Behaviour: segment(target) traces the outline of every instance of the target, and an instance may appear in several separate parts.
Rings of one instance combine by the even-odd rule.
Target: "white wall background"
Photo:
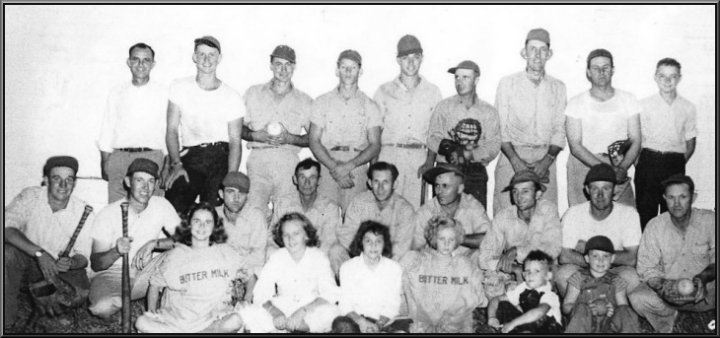
[[[697,151],[687,167],[698,187],[698,207],[714,208],[716,191],[715,168],[715,8],[710,5],[522,5],[385,6],[359,5],[267,6],[205,5],[83,5],[5,5],[4,66],[5,121],[4,130],[4,197],[6,205],[22,188],[40,183],[42,166],[47,157],[59,154],[71,154],[80,160],[79,176],[99,176],[99,154],[95,143],[107,93],[114,84],[131,79],[125,62],[129,45],[142,41],[152,45],[157,54],[152,77],[166,83],[175,78],[195,74],[191,58],[194,38],[210,33],[219,39],[224,53],[218,76],[242,94],[250,85],[269,80],[268,55],[277,44],[289,44],[297,51],[298,65],[293,82],[314,98],[336,86],[334,71],[336,57],[342,49],[353,48],[362,53],[364,73],[359,87],[371,96],[380,84],[399,74],[395,58],[397,40],[407,32],[420,38],[426,55],[421,74],[440,87],[444,98],[454,94],[453,77],[445,71],[465,58],[475,60],[482,69],[478,95],[492,104],[500,77],[523,69],[524,61],[518,56],[528,29],[543,27],[550,31],[554,56],[547,65],[548,72],[566,83],[569,98],[589,88],[584,72],[586,55],[594,48],[606,48],[615,55],[616,73],[613,84],[642,98],[657,91],[653,76],[656,61],[667,56],[676,58],[684,65],[680,92],[697,105],[699,134]],[[104,180],[81,180],[75,193],[97,207],[103,206],[106,196]],[[569,151],[563,151],[559,157],[560,213],[567,208],[565,189],[565,165]],[[241,169],[245,171],[246,148]],[[494,162],[487,171],[494,171]]]

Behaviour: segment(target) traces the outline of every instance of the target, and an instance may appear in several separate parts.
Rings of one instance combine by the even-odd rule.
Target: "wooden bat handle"
[[[122,256],[122,278],[121,282],[122,290],[122,329],[123,333],[131,333],[131,324],[132,320],[131,316],[130,299],[130,294],[131,290],[130,288],[129,265],[129,257],[127,253],[123,253]],[[123,237],[128,237],[128,202],[121,203],[122,219],[122,233]]]
[[[92,206],[86,205],[78,225],[75,230],[63,252],[60,253],[60,257],[68,257],[77,238],[87,219],[89,215],[93,210]]]

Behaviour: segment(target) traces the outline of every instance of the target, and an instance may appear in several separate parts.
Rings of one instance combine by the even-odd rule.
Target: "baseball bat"
[[[122,293],[121,292],[122,300],[122,317],[121,315],[122,323],[122,329],[123,333],[131,333],[131,320],[130,297],[131,288],[130,290],[129,263],[129,257],[127,252],[122,255],[122,277],[121,281]],[[123,237],[128,237],[128,202],[124,202],[121,204],[122,218],[122,231]]]
[[[427,188],[427,184],[424,179],[424,178],[421,177],[421,189],[420,204],[421,206],[424,205],[426,198]]]
[[[59,257],[68,257],[73,247],[76,240],[84,225],[89,215],[93,210],[92,206],[86,205],[78,225],[75,230],[68,243],[65,249],[60,253]]]

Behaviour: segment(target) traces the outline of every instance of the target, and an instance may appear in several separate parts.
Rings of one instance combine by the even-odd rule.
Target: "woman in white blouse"
[[[270,256],[259,276],[255,286],[253,304],[237,309],[247,330],[253,333],[281,332],[286,331],[317,332],[330,332],[332,322],[339,313],[336,304],[339,293],[327,256],[317,247],[319,243],[316,230],[305,216],[299,213],[288,213],[282,217],[273,229],[273,235],[280,248]]]

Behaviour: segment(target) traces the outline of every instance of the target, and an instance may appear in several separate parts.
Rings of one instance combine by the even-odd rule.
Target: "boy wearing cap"
[[[159,175],[159,167],[155,162],[144,158],[137,158],[128,167],[125,183],[128,188],[126,197],[110,204],[101,210],[92,225],[92,252],[90,260],[93,271],[98,272],[91,281],[89,300],[90,304],[89,309],[91,313],[105,319],[109,318],[120,309],[121,297],[122,255],[127,253],[130,261],[131,299],[135,300],[145,297],[148,285],[147,267],[151,264],[151,254],[153,250],[166,250],[173,247],[173,240],[162,234],[174,234],[176,228],[180,223],[180,219],[172,205],[164,198],[153,195]],[[121,204],[128,202],[128,237],[122,237],[122,217]]]
[[[381,144],[381,135],[382,117],[377,104],[358,88],[358,81],[362,71],[362,60],[360,54],[353,50],[345,50],[338,56],[336,74],[339,79],[338,87],[318,97],[313,103],[312,107],[309,145],[315,157],[324,167],[329,175],[320,175],[319,194],[326,196],[340,205],[344,213],[351,199],[360,192],[367,190],[366,179],[367,164],[379,155]]]
[[[612,78],[614,71],[613,55],[605,49],[597,49],[590,52],[587,58],[586,75],[591,84],[591,89],[574,97],[568,103],[565,111],[566,119],[566,132],[569,146],[572,156],[568,157],[567,170],[568,205],[573,206],[587,201],[583,191],[582,181],[591,166],[601,163],[613,164],[617,183],[627,180],[627,170],[636,160],[640,147],[640,114],[641,108],[634,94],[612,87]],[[631,144],[623,160],[618,164],[611,163],[607,147],[619,140],[626,140]],[[635,200],[632,188],[628,187],[616,202],[635,207]]]
[[[4,328],[10,328],[17,318],[18,298],[23,281],[32,283],[45,279],[54,278],[59,273],[74,269],[86,269],[91,250],[90,229],[94,216],[90,214],[76,240],[69,257],[59,258],[59,253],[65,249],[82,216],[87,203],[72,195],[75,185],[78,163],[75,158],[68,156],[55,156],[49,158],[43,168],[43,184],[39,187],[27,187],[4,208]],[[40,308],[40,310],[53,314],[54,308]]]
[[[641,239],[638,254],[638,272],[644,283],[629,294],[631,304],[640,315],[646,318],[658,333],[671,333],[679,311],[702,312],[716,308],[716,216],[714,211],[693,208],[692,204],[696,197],[694,190],[694,183],[690,177],[677,173],[661,183],[668,210],[650,221]],[[677,286],[683,279],[693,287],[680,295]]]
[[[218,65],[222,59],[220,42],[212,36],[205,36],[194,40],[195,49],[192,58],[197,70],[196,76],[177,79],[170,86],[167,119],[167,129],[166,140],[170,164],[170,169],[164,181],[166,186],[166,197],[178,212],[184,212],[199,197],[200,202],[209,202],[219,206],[217,191],[226,173],[239,170],[241,158],[241,140],[242,120],[245,114],[245,107],[239,94],[232,88],[218,78],[216,73]],[[183,142],[178,139],[181,133]]]
[[[681,65],[677,60],[670,58],[664,58],[658,61],[654,78],[659,88],[659,92],[644,99],[640,103],[643,110],[640,114],[642,141],[642,147],[636,167],[634,182],[636,190],[636,200],[643,230],[650,219],[668,210],[663,200],[660,182],[675,174],[685,174],[685,167],[695,150],[697,133],[697,115],[695,105],[677,93],[677,86],[682,79]],[[658,204],[661,208],[658,214]]]
[[[405,35],[398,42],[396,59],[400,69],[400,74],[395,79],[380,86],[373,97],[379,106],[383,118],[382,133],[382,147],[379,157],[380,161],[392,162],[398,167],[399,175],[397,182],[397,192],[404,197],[417,209],[420,205],[421,196],[422,173],[433,166],[434,158],[428,162],[428,153],[426,144],[431,115],[434,108],[442,98],[438,87],[419,74],[423,59],[423,49],[418,39],[412,35]]]
[[[114,87],[110,92],[97,143],[101,156],[101,170],[102,178],[108,181],[108,204],[124,198],[126,193],[123,184],[126,169],[134,159],[142,157],[150,159],[162,167],[167,153],[165,139],[168,100],[167,85],[151,80],[150,73],[155,64],[155,52],[149,45],[139,42],[130,47],[126,63],[131,72],[132,80],[124,82]],[[162,197],[163,189],[155,189],[155,194]]]
[[[586,245],[590,237],[594,235],[602,235],[608,237],[614,245],[614,258],[610,270],[624,279],[627,283],[627,289],[628,293],[641,283],[635,269],[637,258],[637,252],[641,235],[638,212],[633,208],[619,203],[614,203],[612,197],[615,184],[616,172],[609,164],[601,163],[590,168],[584,183],[586,192],[590,197],[590,201],[570,207],[565,213],[561,220],[562,228],[562,247],[558,260],[561,265],[556,274],[555,280],[560,296],[564,295],[566,291],[568,278],[577,271],[588,266],[587,262],[584,257]]]
[[[519,269],[530,251],[535,250],[541,250],[550,256],[551,260],[555,261],[560,253],[562,237],[559,214],[555,204],[543,198],[546,188],[541,182],[541,178],[532,170],[523,170],[515,173],[510,183],[503,191],[508,191],[514,204],[505,208],[494,217],[491,229],[484,240],[480,252],[479,264],[481,269],[509,273]]]
[[[495,183],[493,205],[493,214],[496,215],[511,204],[510,198],[502,190],[504,183],[508,182],[514,172],[531,169],[539,176],[547,188],[543,195],[545,199],[557,205],[557,182],[555,160],[557,155],[565,147],[565,122],[566,88],[563,82],[547,74],[545,70],[546,62],[553,56],[549,34],[544,28],[538,28],[528,31],[524,47],[519,54],[527,61],[525,70],[505,77],[500,80],[496,93],[495,106],[499,114],[502,139],[501,148],[502,152],[495,168]]]
[[[248,142],[247,148],[251,149],[247,164],[247,173],[252,183],[248,198],[248,203],[263,210],[269,219],[271,214],[267,204],[272,200],[274,205],[277,197],[296,191],[289,178],[293,176],[293,169],[299,161],[298,153],[301,147],[307,147],[310,115],[312,100],[307,94],[296,88],[292,82],[292,78],[296,65],[295,51],[287,45],[278,45],[270,55],[270,69],[274,76],[269,82],[249,87],[244,96],[246,114],[241,136]]]
[[[479,98],[476,92],[476,88],[480,77],[480,69],[475,62],[467,60],[460,63],[455,67],[451,68],[447,71],[454,76],[457,95],[447,98],[438,103],[431,115],[429,135],[427,141],[429,155],[426,163],[432,163],[436,158],[442,140],[447,139],[449,134],[452,139],[451,130],[455,130],[462,119],[475,119],[482,127],[482,134],[478,140],[467,144],[463,150],[464,162],[472,162],[481,164],[478,175],[483,178],[480,184],[481,191],[477,194],[485,198],[480,198],[481,205],[486,206],[487,190],[487,175],[485,167],[497,156],[500,150],[500,126],[498,112],[493,106]]]
[[[568,281],[568,288],[563,304],[563,313],[571,315],[564,333],[639,333],[640,329],[637,314],[629,307],[626,291],[627,283],[623,278],[609,270],[616,256],[614,246],[610,239],[604,236],[595,236],[589,239],[585,247],[584,259],[588,264],[588,268],[575,272]]]

